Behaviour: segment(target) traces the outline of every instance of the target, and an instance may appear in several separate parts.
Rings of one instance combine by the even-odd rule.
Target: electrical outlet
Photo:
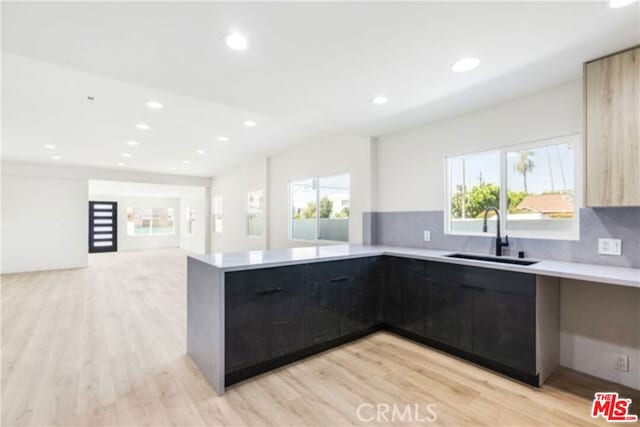
[[[598,241],[598,253],[602,255],[608,255],[621,256],[622,252],[622,242],[620,239],[600,238]]]
[[[424,230],[424,234],[423,238],[425,242],[429,242],[431,239],[431,234],[429,230]]]
[[[615,361],[615,364],[614,369],[620,371],[625,372],[629,372],[629,356],[627,355],[618,355]]]

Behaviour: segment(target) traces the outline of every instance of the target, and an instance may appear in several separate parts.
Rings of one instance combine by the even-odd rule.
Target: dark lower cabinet
[[[368,270],[369,266],[365,258],[348,260],[308,264],[308,277],[310,289],[308,301],[308,327],[313,343],[320,343],[353,334],[376,325],[377,309],[377,291],[375,285],[368,281]]]
[[[385,261],[385,257],[379,256],[375,257],[366,258],[366,273],[367,301],[373,306],[373,310],[370,314],[367,320],[371,320],[373,325],[381,325],[384,321],[384,308],[385,276],[384,271]]]
[[[479,356],[531,375],[536,375],[535,318],[535,297],[523,296],[487,290],[481,290],[475,289],[473,297],[473,353]]]
[[[426,332],[426,318],[429,306],[429,295],[426,278],[426,266],[427,262],[419,260],[399,257],[387,257],[385,268],[384,319],[386,324],[423,337]]]
[[[429,312],[427,324],[427,336],[431,339],[464,351],[471,352],[472,348],[472,329],[473,319],[472,315],[473,301],[473,291],[463,285],[438,281],[429,281],[430,294],[429,303]]]
[[[333,343],[338,343],[341,339],[363,333],[379,324],[379,282],[370,283],[370,280],[378,280],[382,270],[376,260],[358,259],[226,273],[225,278],[225,368],[228,383],[235,382],[288,362],[291,356],[303,354]]]
[[[535,275],[398,257],[385,256],[313,263],[301,265],[225,273],[225,371],[227,384],[233,383],[386,326],[391,330],[482,364],[532,384],[536,384],[536,292]]]
[[[225,371],[230,372],[270,360],[301,349],[309,345],[309,339],[304,320],[306,315],[307,289],[305,266],[284,267],[228,273],[225,278]]]

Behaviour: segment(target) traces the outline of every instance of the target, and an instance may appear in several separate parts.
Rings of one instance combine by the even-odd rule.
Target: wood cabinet
[[[426,321],[428,306],[428,290],[426,280],[426,261],[397,257],[388,257],[385,266],[385,282],[384,319],[386,324],[423,337],[426,332]]]
[[[473,291],[462,283],[455,283],[447,278],[447,273],[451,271],[451,266],[443,263],[430,263],[428,267],[428,280],[430,296],[429,301],[429,309],[427,327],[427,336],[436,341],[470,353],[472,349],[472,318],[471,314],[473,309],[472,301]]]
[[[586,178],[586,205],[593,207],[624,206],[640,206],[640,46],[610,56],[586,63],[584,68],[585,88]]]
[[[229,385],[305,356],[350,340],[359,335],[368,333],[380,323],[379,315],[380,311],[379,298],[382,279],[380,258],[360,259],[313,263],[301,265],[233,272],[225,274],[225,383]]]
[[[309,337],[303,321],[307,313],[307,296],[306,269],[304,265],[237,272],[228,274],[226,280],[225,315],[226,319],[225,344],[225,366],[227,371],[231,372],[294,352],[309,345]]]
[[[323,343],[340,337],[349,335],[370,327],[376,324],[376,299],[377,293],[374,286],[369,287],[367,281],[366,258],[349,260],[308,264],[309,296],[307,304],[308,332],[312,339],[312,344]]]
[[[225,274],[225,384],[231,384],[383,328],[471,360],[532,384],[537,384],[536,359],[536,278],[531,274],[398,257],[387,256],[341,260],[234,272]]]
[[[473,354],[532,375],[536,375],[535,320],[535,298],[499,292],[478,288],[473,290]]]

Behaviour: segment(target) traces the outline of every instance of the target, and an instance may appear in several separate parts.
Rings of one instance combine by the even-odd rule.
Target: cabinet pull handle
[[[462,288],[478,290],[479,291],[485,291],[485,288],[479,287],[468,285],[461,285]]]
[[[328,281],[332,282],[339,282],[348,280],[348,277],[336,277],[338,278],[333,278]]]
[[[280,292],[284,289],[281,287],[277,287],[279,288],[275,288],[261,291],[256,292],[257,295],[266,295]]]

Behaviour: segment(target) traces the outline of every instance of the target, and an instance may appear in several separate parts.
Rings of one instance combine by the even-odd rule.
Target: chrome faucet
[[[494,211],[497,217],[497,233],[495,243],[496,243],[496,247],[495,251],[497,256],[502,256],[502,247],[508,247],[509,243],[508,236],[505,236],[505,241],[503,242],[501,237],[500,230],[500,215],[499,211],[496,207],[490,206],[484,212],[483,228],[483,232],[487,232],[487,216],[489,211]]]

